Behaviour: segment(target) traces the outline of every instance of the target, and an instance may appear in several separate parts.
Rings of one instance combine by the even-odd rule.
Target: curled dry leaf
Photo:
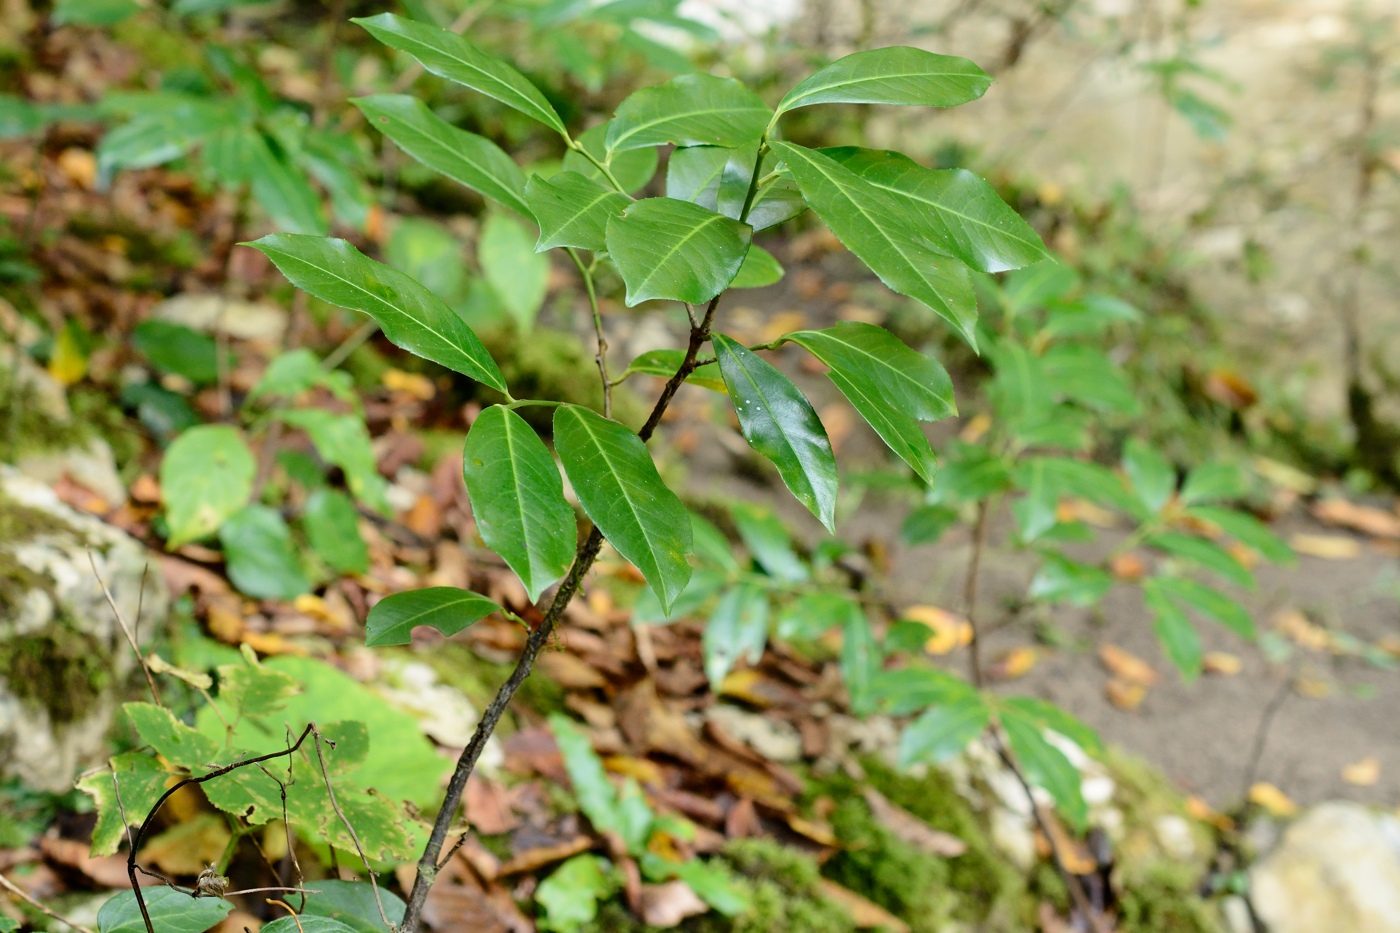
[[[862,793],[875,818],[899,839],[931,855],[943,857],[956,857],[966,852],[967,844],[957,837],[935,829],[918,817],[890,801],[873,788],[867,786]]]
[[[1257,782],[1249,789],[1248,798],[1249,802],[1259,806],[1274,816],[1287,817],[1295,815],[1298,811],[1298,805],[1276,786],[1268,782]]]
[[[1105,643],[1099,647],[1098,656],[1102,664],[1115,678],[1125,682],[1148,687],[1155,685],[1160,677],[1149,663],[1124,649],[1110,643]]]
[[[1327,650],[1332,643],[1328,631],[1313,623],[1297,608],[1285,608],[1276,614],[1273,621],[1274,628],[1281,634],[1301,647],[1317,651]]]
[[[1115,677],[1110,679],[1105,688],[1105,694],[1107,698],[1115,707],[1127,711],[1136,710],[1143,702],[1147,694],[1147,687],[1138,682],[1130,681]]]
[[[1368,756],[1344,767],[1341,773],[1343,780],[1350,784],[1360,787],[1367,787],[1374,786],[1379,780],[1381,772],[1381,764],[1375,756]]]
[[[1031,670],[1039,660],[1040,653],[1036,648],[1029,646],[1021,646],[1005,653],[987,667],[986,676],[992,681],[1006,681],[1019,678]]]
[[[563,861],[593,848],[593,840],[583,835],[575,838],[552,844],[533,847],[514,854],[511,858],[501,865],[499,873],[502,877],[536,871],[542,867]]]

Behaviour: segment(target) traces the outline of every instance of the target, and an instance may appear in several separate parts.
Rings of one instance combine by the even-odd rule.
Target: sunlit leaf
[[[618,107],[607,133],[606,148],[611,152],[670,143],[680,146],[701,145],[735,147],[758,141],[772,113],[758,96],[738,80],[701,74],[687,74],[673,79],[665,84],[636,91]]]
[[[991,78],[970,61],[910,47],[896,46],[857,52],[839,59],[801,82],[784,96],[777,109],[778,114],[802,107],[823,103],[863,103],[949,107],[980,98],[991,84]]]
[[[668,198],[651,198],[634,203],[622,215],[609,218],[606,237],[608,252],[627,286],[626,302],[629,308],[645,300],[658,298],[701,304],[715,297],[729,285],[740,269],[751,240],[752,228],[689,202]]]
[[[169,529],[168,548],[173,548],[213,533],[248,501],[256,471],[256,460],[237,429],[221,425],[209,425],[192,428],[180,435],[168,448],[161,463],[160,484]]]
[[[366,646],[375,647],[410,643],[412,628],[422,625],[431,627],[448,637],[501,608],[497,603],[476,593],[451,587],[429,587],[390,595],[381,600],[371,609],[366,622]]]

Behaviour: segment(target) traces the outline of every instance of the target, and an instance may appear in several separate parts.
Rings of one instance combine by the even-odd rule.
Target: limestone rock
[[[119,530],[64,505],[50,488],[10,467],[0,466],[0,768],[37,788],[58,793],[71,788],[75,772],[94,763],[105,748],[104,738],[117,706],[126,696],[137,663],[94,575],[88,552],[128,623],[135,625],[140,604],[138,636],[145,643],[165,623],[169,601],[160,572],[145,573],[150,559],[144,547]]]
[[[1315,807],[1288,828],[1277,848],[1250,869],[1250,890],[1255,912],[1273,933],[1400,933],[1400,825],[1392,816],[1378,815],[1355,803],[1330,802]]]

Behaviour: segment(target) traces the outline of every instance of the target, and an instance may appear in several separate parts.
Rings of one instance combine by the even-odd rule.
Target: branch
[[[67,925],[80,933],[95,933],[91,929],[66,918],[55,912],[33,898],[2,874],[0,874],[0,885],[36,909],[53,919]]]
[[[313,722],[309,727],[312,731],[317,758],[332,808],[346,829],[360,857],[369,879],[379,913],[386,928],[393,929],[393,926],[385,913],[375,875],[354,827],[344,814],[337,801],[328,772],[325,765],[321,747],[322,739],[319,732],[315,730]]]

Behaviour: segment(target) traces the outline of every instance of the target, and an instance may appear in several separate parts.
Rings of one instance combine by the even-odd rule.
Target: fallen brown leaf
[[[1039,660],[1040,652],[1033,646],[1021,646],[1006,652],[986,667],[986,678],[997,682],[1012,680],[1023,676],[1032,669]]]
[[[1147,571],[1147,565],[1141,557],[1132,553],[1125,553],[1114,557],[1110,563],[1110,570],[1116,578],[1126,581],[1135,581],[1143,578]]]
[[[1093,873],[1099,867],[1085,844],[1068,833],[1053,812],[1042,812],[1044,823],[1054,841],[1053,851],[1057,851],[1064,867],[1070,874],[1083,876]],[[1052,848],[1044,834],[1037,830],[1036,835],[1037,849],[1042,857],[1049,857],[1052,853]]]
[[[499,873],[501,877],[530,872],[551,864],[565,860],[593,848],[593,841],[589,837],[581,836],[562,842],[530,848],[516,854],[501,865]]]
[[[563,687],[572,690],[582,690],[600,688],[606,685],[607,681],[600,672],[572,652],[552,651],[541,654],[537,663],[543,673]]]
[[[963,854],[967,848],[966,843],[955,836],[935,829],[918,817],[890,801],[873,788],[867,786],[862,793],[875,818],[899,839],[929,854],[944,857],[955,857]]]
[[[1275,785],[1267,782],[1257,782],[1248,790],[1248,800],[1276,816],[1286,817],[1295,815],[1298,810],[1297,804]]]
[[[1374,507],[1359,505],[1340,498],[1318,500],[1312,507],[1312,514],[1323,523],[1346,528],[1377,537],[1400,539],[1400,515]]]
[[[509,795],[503,785],[473,773],[468,779],[464,795],[465,819],[478,833],[490,836],[499,835],[515,829],[519,822],[511,808]]]
[[[76,840],[44,837],[39,840],[39,849],[48,860],[77,870],[102,887],[115,888],[129,886],[125,855],[92,857],[88,843]],[[143,887],[162,883],[158,879],[138,873],[138,881]]]
[[[1115,677],[1109,680],[1105,687],[1105,694],[1107,698],[1115,707],[1127,711],[1135,710],[1140,707],[1147,694],[1147,687],[1138,682],[1128,681]]]
[[[858,929],[867,929],[881,927],[900,933],[909,933],[910,928],[906,923],[883,908],[853,891],[827,879],[820,879],[820,889],[823,896],[843,909],[850,917]]]
[[[1202,659],[1202,668],[1206,673],[1224,676],[1232,676],[1238,674],[1243,666],[1239,657],[1225,652],[1213,651],[1206,653]]]
[[[1105,643],[1099,647],[1098,656],[1102,664],[1114,677],[1123,681],[1149,687],[1157,683],[1159,676],[1155,670],[1149,663],[1124,649],[1110,643]]]
[[[642,885],[640,895],[642,920],[646,925],[663,928],[672,928],[688,917],[697,916],[708,911],[708,907],[683,880],[674,880],[663,884],[653,885]]]
[[[1288,544],[1299,554],[1323,559],[1338,560],[1354,558],[1360,554],[1361,550],[1360,542],[1353,538],[1347,537],[1298,533],[1289,537]]]
[[[1326,630],[1310,621],[1299,609],[1289,607],[1281,610],[1273,617],[1273,626],[1281,634],[1301,647],[1317,651],[1327,650],[1332,642]]]

